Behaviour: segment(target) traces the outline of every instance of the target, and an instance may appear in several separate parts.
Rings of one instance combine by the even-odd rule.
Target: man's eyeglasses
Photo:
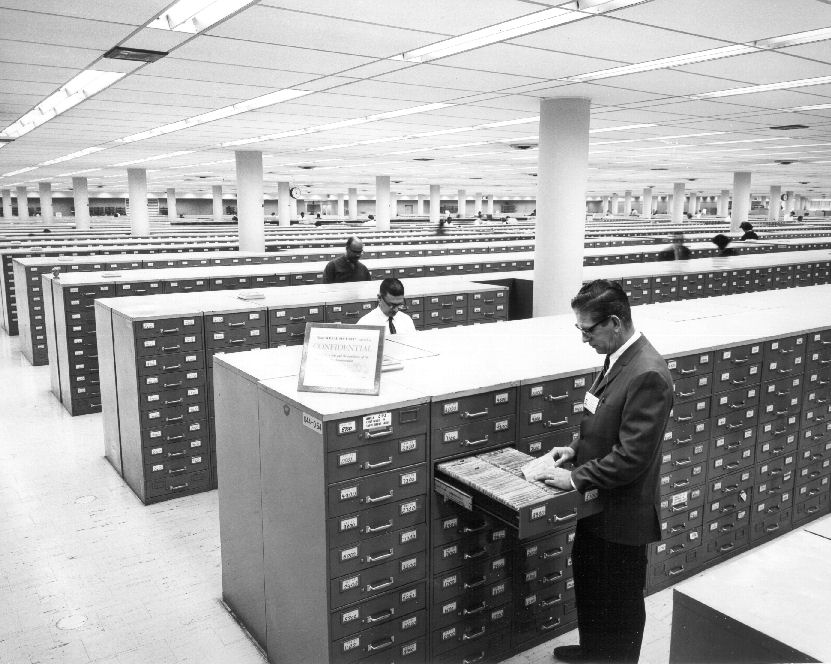
[[[588,327],[582,327],[576,323],[574,324],[577,330],[581,332],[581,334],[587,336],[591,336],[597,327],[611,318],[611,316],[607,316],[602,319],[594,324]]]
[[[379,295],[379,299],[388,307],[391,309],[395,309],[401,311],[406,310],[406,306],[404,302],[398,303],[392,303],[386,300],[385,296]]]

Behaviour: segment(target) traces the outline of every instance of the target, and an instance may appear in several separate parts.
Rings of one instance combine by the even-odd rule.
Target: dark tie
[[[390,334],[396,334],[396,330],[395,326],[393,322],[393,317],[391,316],[389,317],[388,318],[388,322],[389,330]],[[608,364],[608,360],[607,358],[607,362]]]
[[[605,359],[602,370],[599,377],[598,382],[602,381],[603,378],[606,374],[609,368],[610,362],[610,355],[606,354]]]

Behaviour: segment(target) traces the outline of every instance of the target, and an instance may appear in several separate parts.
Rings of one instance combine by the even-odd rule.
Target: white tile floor
[[[144,507],[103,458],[102,415],[70,417],[49,390],[49,367],[31,367],[19,351],[19,338],[0,333],[0,664],[60,663],[65,664],[235,664],[260,663],[266,660],[221,604],[220,557],[216,491]],[[651,664],[668,662],[672,591],[666,590],[647,598],[647,626],[641,661]],[[577,642],[576,631],[510,659],[513,664],[552,663],[552,646]]]

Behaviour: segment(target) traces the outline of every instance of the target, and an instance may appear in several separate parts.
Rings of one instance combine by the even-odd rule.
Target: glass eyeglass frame
[[[389,303],[383,295],[379,295],[378,298],[388,307],[392,310],[401,311],[406,311],[406,305],[405,301],[400,304]]]
[[[589,337],[593,335],[595,329],[600,325],[611,319],[613,317],[610,315],[605,317],[599,321],[590,326],[586,328],[582,327],[576,323],[574,325],[577,330],[583,335]]]

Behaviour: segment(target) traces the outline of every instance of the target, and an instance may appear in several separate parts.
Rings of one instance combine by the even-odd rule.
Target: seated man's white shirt
[[[357,324],[366,325],[382,326],[387,330],[387,334],[389,334],[388,318],[377,305],[374,309],[366,314],[357,321]],[[412,320],[405,312],[397,311],[392,318],[393,324],[396,330],[396,334],[407,334],[417,332]]]

